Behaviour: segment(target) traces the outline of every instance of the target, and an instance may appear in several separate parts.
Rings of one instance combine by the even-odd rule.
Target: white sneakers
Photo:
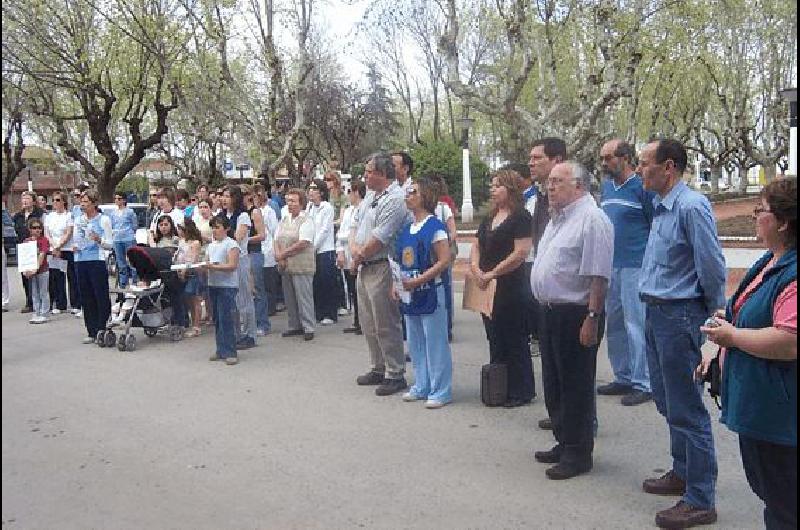
[[[85,344],[91,344],[95,343],[95,339],[87,336],[82,339],[82,343]]]
[[[337,314],[338,312],[338,316],[346,316],[350,314],[350,312],[348,309],[344,308],[339,308]]]
[[[30,323],[35,324],[40,324],[50,321],[47,317],[39,315],[36,315],[29,320]]]
[[[82,310],[78,309],[80,310],[73,310],[73,315],[77,318],[81,318],[83,317],[83,313]]]
[[[428,409],[436,409],[444,407],[447,403],[445,402],[430,399],[426,401],[425,406]]]
[[[323,318],[320,322],[321,325],[332,325],[335,323],[332,319],[328,318]]]
[[[432,399],[428,399],[420,396],[411,392],[407,392],[402,395],[403,401],[408,402],[413,402],[425,400],[425,407],[428,409],[436,409],[444,407],[448,402],[444,402]]]
[[[53,315],[57,315],[61,313],[62,312],[61,310],[57,308],[53,308],[51,311],[51,312]]]
[[[403,401],[408,402],[413,402],[423,400],[426,398],[417,395],[411,392],[407,392],[402,395],[402,397]]]

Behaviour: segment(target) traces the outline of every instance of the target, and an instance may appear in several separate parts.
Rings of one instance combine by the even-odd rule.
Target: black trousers
[[[33,308],[32,299],[30,285],[29,280],[25,275],[21,275],[23,287],[25,293],[25,297],[26,301],[25,306],[27,308]]]
[[[529,401],[536,397],[533,368],[528,342],[523,303],[509,302],[504,303],[496,298],[492,318],[483,317],[484,324],[490,351],[490,363],[506,364],[508,373],[508,400],[516,400]]]
[[[594,399],[597,351],[603,335],[604,323],[602,317],[598,322],[598,345],[586,348],[579,343],[580,329],[588,312],[587,306],[572,304],[553,305],[541,304],[539,308],[539,338],[542,366],[542,375],[546,407],[553,426],[553,431],[561,453],[561,462],[581,465],[591,460],[593,445]]]
[[[539,320],[538,309],[539,305],[531,290],[530,281],[531,271],[533,263],[531,262],[525,262],[524,265],[526,282],[525,280],[524,286],[525,294],[527,302],[527,306],[525,311],[526,315],[526,320],[527,332],[531,339],[532,340],[539,340],[538,327],[538,318]]]
[[[327,251],[316,254],[316,271],[313,278],[313,289],[314,295],[315,317],[317,321],[328,318],[336,322],[338,318],[339,301],[337,296],[336,277],[340,272],[335,263],[335,251]]]
[[[268,316],[274,316],[277,312],[276,307],[279,297],[282,301],[282,288],[280,275],[276,267],[263,267],[265,286],[267,292]]]
[[[49,291],[52,307],[63,311],[67,309],[66,273],[56,268],[49,269]]]
[[[96,338],[98,331],[105,329],[111,310],[111,304],[109,296],[108,272],[104,261],[95,260],[76,263],[77,273],[80,283],[80,288],[83,295],[83,315],[86,328],[89,337]]]
[[[797,529],[797,447],[780,445],[740,435],[739,442],[743,465],[749,485],[753,491],[765,504],[763,513],[766,530]]]
[[[353,308],[354,318],[353,327],[360,329],[358,307],[358,299],[356,291],[356,284],[357,274],[352,273],[348,270],[345,270],[344,273],[347,286],[347,295]]]
[[[82,308],[80,297],[79,283],[77,278],[74,257],[74,253],[71,251],[62,251],[62,257],[67,260],[67,277],[69,300],[70,307],[74,309],[80,309]]]

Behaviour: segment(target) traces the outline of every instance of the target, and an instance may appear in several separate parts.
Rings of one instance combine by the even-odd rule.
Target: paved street
[[[21,286],[15,270],[11,269],[12,311],[2,315],[2,525],[4,529],[134,529],[489,528],[652,528],[655,511],[673,505],[675,498],[649,496],[641,491],[641,479],[661,474],[669,466],[667,428],[652,403],[632,408],[622,407],[615,398],[598,398],[599,429],[592,473],[564,482],[549,481],[531,451],[551,447],[551,434],[534,427],[545,414],[537,358],[537,398],[531,406],[510,410],[485,408],[479,401],[479,371],[489,354],[480,319],[473,313],[457,312],[454,347],[454,403],[440,410],[425,410],[421,403],[403,403],[398,395],[383,399],[353,380],[368,367],[364,339],[341,334],[342,325],[318,329],[313,343],[278,337],[286,325],[285,315],[273,320],[273,335],[259,340],[259,347],[242,353],[240,365],[232,367],[206,361],[214,345],[210,334],[176,343],[146,337],[137,329],[138,349],[132,354],[80,344],[84,325],[70,315],[59,315],[46,325],[32,326],[20,312]],[[712,404],[719,463],[717,528],[759,528],[762,507],[746,485],[735,437],[719,423]],[[597,380],[609,382],[610,370],[604,346],[601,350]]]

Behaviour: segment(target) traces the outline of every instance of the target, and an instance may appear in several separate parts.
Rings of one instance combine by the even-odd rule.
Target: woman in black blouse
[[[479,227],[477,242],[473,244],[471,256],[471,272],[481,288],[485,288],[492,279],[497,281],[491,320],[484,316],[484,323],[490,350],[490,362],[508,365],[508,396],[505,407],[516,407],[530,403],[535,394],[533,370],[526,332],[526,317],[525,282],[529,282],[524,273],[523,263],[531,247],[531,217],[523,205],[523,184],[519,174],[511,170],[499,170],[493,175],[491,187],[492,210]]]

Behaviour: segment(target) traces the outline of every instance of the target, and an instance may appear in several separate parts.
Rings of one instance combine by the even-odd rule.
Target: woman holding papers
[[[471,256],[471,274],[481,289],[489,288],[491,281],[496,283],[491,317],[483,316],[490,352],[490,363],[507,365],[508,381],[506,408],[529,404],[535,396],[533,369],[526,334],[526,318],[525,283],[527,282],[522,265],[531,247],[531,216],[523,207],[522,178],[513,170],[499,170],[493,176],[490,190],[493,207],[478,229],[478,240],[473,245]]]
[[[50,242],[51,255],[48,260],[50,268],[50,296],[52,304],[52,314],[59,314],[67,309],[67,289],[66,285],[68,260],[72,260],[72,236],[74,220],[71,213],[66,208],[66,195],[57,191],[53,195],[53,209],[45,219],[45,235]],[[70,292],[74,295],[75,286],[71,285]],[[70,300],[75,306],[75,299]],[[74,277],[69,280],[74,283]]]
[[[450,263],[450,253],[447,226],[433,215],[438,200],[438,189],[431,180],[423,178],[407,186],[405,203],[415,220],[404,227],[397,239],[396,250],[401,270],[403,291],[410,294],[402,297],[393,287],[392,296],[395,300],[400,299],[406,326],[409,348],[415,375],[415,383],[403,396],[404,401],[426,400],[426,407],[430,409],[440,408],[451,401],[452,375],[452,362],[447,333],[447,321],[446,296],[442,278]]]

